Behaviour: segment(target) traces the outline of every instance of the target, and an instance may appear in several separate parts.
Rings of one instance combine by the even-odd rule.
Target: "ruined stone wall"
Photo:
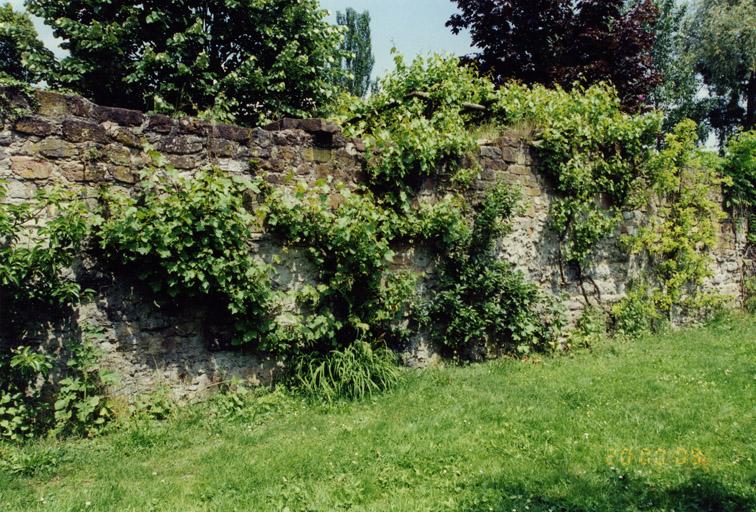
[[[238,176],[260,176],[276,186],[300,179],[311,183],[327,177],[353,185],[364,180],[364,148],[360,142],[345,139],[337,126],[319,119],[301,120],[285,119],[263,129],[211,124],[193,119],[178,119],[115,108],[99,107],[79,97],[40,92],[32,113],[5,124],[0,132],[0,179],[6,180],[10,195],[5,200],[17,202],[32,197],[39,187],[62,185],[93,195],[94,188],[107,184],[128,188],[138,183],[138,172],[151,161],[146,152],[151,147],[161,152],[176,168],[189,174],[210,164]],[[276,363],[242,351],[214,350],[213,309],[201,301],[158,307],[133,276],[113,276],[92,262],[82,261],[73,269],[82,285],[95,291],[95,299],[82,306],[74,313],[74,324],[93,323],[103,328],[104,366],[121,375],[115,393],[129,395],[166,386],[178,397],[191,396],[231,377],[265,381],[275,372]],[[558,264],[558,244],[555,234],[548,229],[548,212],[553,195],[549,184],[538,172],[531,148],[523,138],[514,133],[492,142],[482,140],[479,153],[482,173],[471,189],[480,192],[502,179],[523,189],[525,213],[515,219],[513,232],[499,243],[499,253],[546,290],[564,297],[570,317],[574,319],[589,302],[609,304],[623,297],[629,280],[637,273],[638,263],[623,252],[616,236],[601,247],[600,256],[587,272],[596,286],[582,290],[575,276]],[[727,223],[723,223],[710,287],[733,298],[739,296],[744,239]],[[263,239],[258,248],[259,256],[270,262],[280,260],[275,285],[289,288],[312,279],[313,271],[305,258],[295,253],[282,253]],[[39,311],[43,325],[29,336],[60,345],[72,327],[60,328]],[[412,265],[417,271],[429,273],[432,262],[419,251],[409,251],[399,256],[399,264]],[[406,356],[410,364],[424,364],[433,350],[420,344]],[[637,214],[627,214],[626,222],[617,233],[632,231]]]

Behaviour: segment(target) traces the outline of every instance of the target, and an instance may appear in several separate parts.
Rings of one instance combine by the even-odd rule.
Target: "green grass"
[[[704,329],[676,332],[631,342],[607,342],[589,352],[526,362],[507,360],[471,366],[413,372],[390,394],[358,403],[340,403],[333,406],[312,405],[277,392],[254,400],[231,420],[225,418],[235,409],[222,399],[186,408],[167,421],[138,423],[96,440],[37,443],[11,453],[27,462],[28,476],[0,472],[0,511],[38,510],[158,511],[333,511],[337,510],[404,511],[494,511],[755,510],[756,504],[754,461],[754,375],[756,324],[747,316]],[[701,452],[706,460],[675,460],[677,449]],[[612,459],[606,456],[624,448],[634,452],[634,460]],[[639,460],[644,449],[655,451],[650,460]]]

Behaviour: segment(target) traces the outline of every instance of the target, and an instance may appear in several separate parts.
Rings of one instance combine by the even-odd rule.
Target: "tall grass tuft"
[[[386,391],[398,383],[401,373],[394,353],[386,348],[374,348],[367,342],[359,341],[343,349],[332,351],[325,355],[314,355],[302,356],[296,363],[294,369],[294,377],[297,387],[306,394],[331,402],[339,398],[354,399],[362,399]]]

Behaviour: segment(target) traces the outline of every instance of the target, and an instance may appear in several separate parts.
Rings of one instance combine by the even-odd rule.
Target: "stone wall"
[[[0,133],[0,179],[8,182],[8,201],[22,201],[33,196],[37,188],[57,184],[80,189],[86,195],[104,183],[128,188],[138,183],[138,171],[151,161],[145,150],[153,148],[161,152],[178,170],[189,173],[213,164],[235,175],[257,175],[278,186],[297,179],[311,182],[327,177],[353,185],[364,180],[364,148],[359,141],[345,139],[337,126],[319,119],[298,120],[284,119],[265,128],[245,128],[156,115],[149,116],[135,111],[97,106],[82,98],[38,91],[34,113],[4,124]],[[191,396],[233,376],[254,381],[269,379],[276,369],[276,363],[242,351],[217,350],[213,308],[200,302],[157,307],[133,276],[113,276],[92,262],[82,261],[73,269],[82,285],[95,290],[95,299],[79,308],[74,314],[75,324],[93,323],[103,328],[104,366],[117,371],[121,381],[115,393],[129,395],[166,385],[178,397]],[[514,132],[496,141],[481,141],[479,155],[482,172],[472,191],[482,191],[501,179],[523,188],[526,212],[514,221],[514,231],[499,243],[499,253],[549,292],[564,296],[570,317],[575,318],[588,302],[608,304],[620,299],[640,263],[624,254],[615,236],[601,247],[600,256],[588,272],[596,286],[583,290],[573,274],[558,265],[556,236],[547,227],[549,206],[553,196],[550,186],[538,172],[533,153],[524,138]],[[744,239],[729,223],[723,223],[710,288],[733,297],[740,296]],[[295,253],[282,254],[273,245],[261,239],[259,256],[271,262],[273,255],[283,256],[276,285],[290,287],[309,280],[312,275],[308,261]],[[32,336],[51,344],[61,344],[72,326],[62,327],[50,321]],[[409,251],[400,258],[400,264],[411,265],[420,272],[429,272],[431,261],[419,251]],[[420,343],[406,356],[410,364],[424,364],[432,351]],[[618,233],[631,231],[638,214],[629,214]]]

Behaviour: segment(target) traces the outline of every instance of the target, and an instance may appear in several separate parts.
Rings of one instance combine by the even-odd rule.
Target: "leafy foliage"
[[[26,439],[33,437],[39,430],[36,425],[39,412],[35,410],[34,405],[30,399],[21,391],[4,387],[0,392],[0,439],[16,442],[20,442]]]
[[[85,325],[82,340],[69,346],[70,355],[66,363],[67,367],[64,378],[60,380],[58,392],[54,404],[54,432],[59,435],[82,435],[91,437],[100,433],[113,418],[113,412],[107,398],[107,387],[115,382],[116,375],[100,369],[99,362],[101,354],[94,344],[100,333],[95,327]]]
[[[176,298],[179,294],[211,297],[219,301],[233,319],[238,343],[258,341],[270,330],[269,305],[271,298],[270,272],[267,266],[255,258],[252,251],[255,229],[261,222],[246,208],[245,195],[253,196],[256,191],[255,185],[226,176],[217,170],[204,171],[191,178],[180,177],[170,165],[166,165],[155,155],[159,166],[146,172],[140,193],[134,197],[108,190],[103,196],[105,210],[97,230],[100,245],[108,257],[139,270],[139,274],[154,290]]]
[[[52,357],[45,353],[35,350],[28,346],[20,346],[10,351],[12,355],[8,361],[0,362],[0,368],[6,372],[5,377],[0,380],[0,438],[16,442],[20,442],[45,430],[48,410],[47,404],[42,400],[41,391],[35,380],[39,377],[46,377],[52,368]]]
[[[693,311],[710,307],[712,299],[698,289],[710,272],[711,257],[708,251],[716,242],[719,222],[724,216],[714,191],[721,186],[723,181],[717,171],[718,167],[715,155],[696,149],[697,132],[695,122],[685,121],[677,126],[673,132],[667,135],[662,150],[652,156],[647,165],[653,194],[651,198],[655,203],[655,214],[649,216],[646,222],[633,237],[627,237],[631,251],[646,253],[652,260],[651,271],[647,277],[653,287],[645,290],[644,296],[662,317],[670,318],[676,308]]]
[[[447,353],[457,358],[473,358],[485,356],[481,351],[498,352],[527,353],[531,350],[543,350],[557,348],[561,320],[535,285],[528,282],[506,262],[497,259],[494,249],[495,242],[510,229],[508,221],[515,211],[519,195],[507,184],[500,184],[489,192],[476,208],[470,222],[462,216],[463,206],[448,199],[426,210],[420,218],[425,236],[438,247],[440,266],[427,314],[427,324],[434,338]]]
[[[370,15],[368,11],[360,13],[351,8],[347,8],[345,12],[337,12],[337,24],[346,29],[343,41],[340,46],[343,55],[340,60],[339,65],[346,73],[337,73],[337,83],[341,89],[357,97],[364,97],[368,92],[372,83],[371,76],[375,60],[372,51],[370,23]]]
[[[304,356],[297,360],[295,374],[298,387],[307,394],[330,401],[340,398],[362,399],[387,390],[398,383],[401,374],[396,362],[396,354],[385,348],[373,348],[368,342],[358,341],[340,350],[334,350],[323,356]]]
[[[255,124],[265,119],[284,116],[307,117],[335,94],[331,76],[335,69],[330,63],[339,58],[340,31],[325,21],[326,14],[315,0],[273,0],[246,2],[219,0],[199,0],[128,2],[113,3],[109,0],[27,0],[28,10],[46,20],[69,53],[62,61],[51,82],[78,91],[99,104],[191,114],[205,113],[205,117]]]
[[[745,279],[744,285],[745,297],[744,304],[745,310],[752,314],[756,314],[756,276],[752,276]]]
[[[756,118],[756,4],[751,0],[704,0],[699,2],[693,14],[687,42],[687,50],[694,64],[695,70],[700,73],[717,103],[711,114],[711,124],[719,133],[722,146],[729,135],[739,126],[743,126],[747,131],[753,128]]]
[[[479,53],[471,55],[469,59],[478,64],[482,73],[490,73],[498,84],[502,84],[509,80],[518,80],[528,84],[558,85],[569,87],[576,81],[586,85],[610,80],[617,88],[623,105],[634,109],[646,102],[646,97],[660,79],[653,60],[654,24],[659,13],[653,0],[632,1],[629,9],[625,9],[625,0],[584,0],[577,2],[566,0],[454,0],[461,12],[453,15],[447,24],[456,35],[467,28],[471,31],[473,45],[480,49]]]
[[[41,42],[28,14],[14,11],[10,3],[0,6],[0,77],[9,78],[25,83],[35,83],[41,80],[50,70],[53,66],[54,60],[53,54]]]
[[[100,354],[94,344],[100,331],[89,325],[83,327],[82,341],[70,341],[65,344],[63,354],[49,354],[40,349],[23,346],[16,347],[0,361],[0,367],[3,371],[0,377],[0,439],[18,442],[49,432],[60,436],[81,435],[93,436],[101,432],[113,416],[107,395],[107,387],[115,382],[115,375],[101,370],[99,366]],[[54,366],[58,366],[65,358],[66,367],[54,386],[47,391],[43,389],[47,384],[41,384],[47,377]],[[54,404],[51,408],[51,397]]]
[[[293,193],[274,190],[266,202],[269,208],[266,222],[268,229],[288,246],[303,248],[318,270],[318,284],[304,289],[299,298],[299,302],[309,306],[309,314],[304,318],[293,318],[285,322],[284,334],[278,339],[296,343],[300,350],[324,352],[366,337],[383,337],[390,328],[385,320],[392,315],[382,306],[384,299],[392,303],[391,295],[398,290],[386,287],[384,273],[394,254],[389,245],[395,234],[396,217],[393,212],[381,206],[369,192],[357,194],[344,190],[332,195],[330,186],[325,182],[313,188],[298,183]],[[335,207],[330,203],[333,199],[338,203]]]
[[[608,235],[617,225],[621,209],[626,203],[641,172],[641,166],[649,157],[660,126],[660,118],[654,114],[634,116],[622,112],[619,99],[611,87],[603,84],[596,85],[584,90],[579,88],[567,92],[560,88],[550,89],[540,86],[529,87],[512,83],[501,89],[496,108],[506,124],[529,122],[537,127],[537,149],[542,159],[541,169],[555,180],[557,189],[563,197],[552,205],[551,225],[562,236],[564,261],[579,264],[586,262],[599,241]],[[598,201],[600,196],[608,203],[609,209],[602,207]]]
[[[728,142],[722,168],[725,175],[729,177],[730,181],[727,185],[727,197],[730,205],[743,211],[748,218],[750,242],[756,244],[756,130],[752,130],[740,133],[733,135]]]
[[[478,76],[472,69],[461,67],[456,59],[448,59],[436,55],[426,59],[419,57],[408,65],[401,56],[395,55],[396,69],[380,81],[380,91],[363,101],[352,102],[339,113],[348,135],[361,138],[365,141],[370,161],[368,169],[372,188],[379,193],[387,192],[395,195],[394,199],[404,198],[418,188],[424,179],[434,175],[443,166],[457,166],[461,157],[475,149],[477,145],[468,128],[476,117],[476,113],[465,109],[463,104],[488,102],[493,94],[493,86],[489,81]]]
[[[619,334],[631,336],[637,336],[658,331],[666,324],[665,319],[655,303],[656,292],[646,283],[639,283],[630,289],[624,298],[612,306],[611,313],[614,331]]]
[[[663,127],[665,132],[669,131],[677,124],[686,118],[695,120],[699,127],[699,139],[705,142],[710,132],[709,115],[714,106],[715,100],[698,94],[703,85],[700,75],[696,75],[693,56],[686,48],[688,36],[690,32],[689,5],[675,0],[656,0],[659,10],[659,16],[654,28],[656,36],[653,51],[654,62],[663,79],[650,93],[649,104],[666,114]]]
[[[281,386],[270,389],[259,387],[249,387],[237,382],[232,381],[222,386],[219,393],[213,396],[209,402],[210,415],[212,428],[220,430],[230,424],[238,423],[243,424],[247,428],[261,423],[276,415],[287,415],[296,410],[297,400],[288,390]]]
[[[82,245],[89,233],[89,227],[86,221],[86,206],[74,194],[60,190],[40,190],[33,199],[19,203],[5,202],[8,188],[0,181],[0,301],[3,305],[3,312],[0,320],[7,332],[15,332],[24,311],[43,305],[64,307],[78,302],[84,292],[79,285],[64,272],[82,249]],[[52,216],[43,216],[46,212]]]

